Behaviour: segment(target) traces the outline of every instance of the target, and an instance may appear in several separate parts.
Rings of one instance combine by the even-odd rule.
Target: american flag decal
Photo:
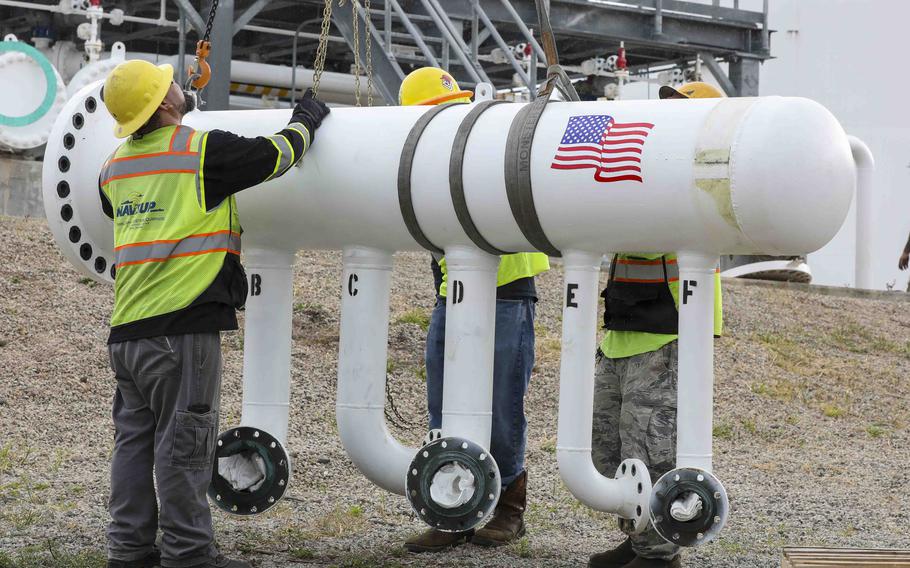
[[[591,168],[595,170],[594,179],[599,182],[610,182],[629,181],[642,182],[641,158],[647,137],[654,125],[646,122],[626,123],[615,122],[612,116],[604,115],[584,115],[570,117],[565,131],[550,168],[566,170]]]

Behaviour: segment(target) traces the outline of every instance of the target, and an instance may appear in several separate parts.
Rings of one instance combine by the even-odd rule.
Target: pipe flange
[[[729,513],[729,503],[727,493],[719,479],[711,473],[698,468],[677,468],[663,475],[654,486],[650,501],[651,522],[660,536],[672,544],[688,547],[700,546],[716,538],[725,524]],[[678,521],[671,514],[671,508],[674,502],[689,493],[695,493],[702,502],[702,510],[696,517],[688,521]]]
[[[246,426],[241,426],[225,431],[219,436],[216,447],[212,479],[208,491],[209,498],[220,509],[231,514],[241,516],[250,516],[259,514],[273,507],[284,495],[289,484],[291,468],[289,456],[282,443],[276,438],[263,430]],[[231,485],[218,471],[218,458],[228,457],[241,452],[253,452],[263,459],[266,470],[265,481],[254,491],[237,491]]]
[[[419,450],[409,466],[406,483],[406,495],[412,507],[424,522],[440,531],[453,532],[467,531],[485,523],[494,511],[501,492],[501,478],[497,464],[487,450],[472,441],[456,437],[448,437],[436,440],[424,446]],[[440,492],[448,490],[439,486],[445,481],[461,487],[459,498],[445,502],[439,498]],[[438,485],[433,488],[434,480]]]
[[[649,526],[650,509],[649,505],[652,491],[652,485],[650,475],[644,462],[638,459],[626,459],[618,467],[614,478],[624,485],[631,485],[634,489],[634,500],[627,509],[630,509],[628,517],[619,516],[618,520],[619,528],[627,534],[640,534]]]

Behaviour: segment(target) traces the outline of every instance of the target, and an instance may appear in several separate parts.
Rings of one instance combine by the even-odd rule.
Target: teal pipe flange
[[[40,120],[52,107],[57,94],[57,81],[54,68],[48,59],[37,49],[23,42],[17,41],[1,41],[0,46],[0,54],[7,52],[20,52],[27,55],[37,62],[44,74],[47,85],[45,97],[39,107],[29,114],[15,117],[0,113],[0,125],[16,127],[26,126]]]

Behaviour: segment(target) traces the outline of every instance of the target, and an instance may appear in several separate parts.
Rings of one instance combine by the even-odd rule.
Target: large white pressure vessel
[[[66,89],[60,74],[42,53],[26,43],[17,41],[15,36],[9,35],[0,44],[0,149],[13,150],[26,150],[40,147],[46,142],[53,126],[66,100]]]
[[[561,251],[695,251],[716,254],[800,254],[820,248],[839,230],[851,203],[856,172],[847,137],[836,119],[820,105],[803,98],[758,98],[609,102],[553,102],[546,108],[536,132],[530,158],[533,200],[545,236]],[[404,223],[399,200],[399,164],[406,136],[428,107],[336,108],[324,122],[300,168],[238,196],[245,246],[282,250],[339,249],[348,245],[366,245],[387,250],[420,250]],[[51,228],[66,255],[92,277],[108,280],[112,256],[112,224],[100,211],[97,182],[102,163],[119,143],[112,135],[113,121],[98,98],[100,83],[86,88],[68,102],[52,133],[44,163],[44,199]],[[467,141],[462,171],[467,209],[482,237],[503,251],[534,251],[511,211],[504,172],[508,129],[523,104],[499,104],[481,114]],[[426,128],[415,150],[410,193],[417,219],[428,240],[438,246],[473,245],[455,214],[449,183],[450,154],[456,130],[473,105],[456,105],[437,115]],[[194,112],[184,122],[197,129],[224,128],[247,136],[266,135],[281,129],[290,117],[290,110]],[[602,139],[586,151],[583,135]],[[590,168],[560,169],[564,164],[588,164]]]

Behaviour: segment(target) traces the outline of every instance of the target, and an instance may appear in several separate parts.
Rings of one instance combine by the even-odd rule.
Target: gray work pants
[[[162,530],[161,551],[163,567],[181,568],[201,564],[217,555],[214,541],[211,514],[206,494],[212,476],[213,458],[218,429],[218,412],[220,401],[221,363],[220,333],[205,333],[163,336],[115,343],[109,346],[110,361],[118,383],[113,403],[115,442],[111,465],[110,524],[107,532],[109,558],[124,561],[140,560],[153,551],[158,528]]]
[[[596,357],[592,447],[594,465],[602,475],[613,477],[622,460],[630,458],[641,459],[647,466],[653,483],[676,466],[676,437],[678,362],[677,341],[673,341],[657,350],[629,357],[613,359],[607,358],[598,350]],[[633,549],[638,556],[646,558],[670,559],[680,552],[680,548],[664,540],[650,525],[643,533],[630,536]]]

